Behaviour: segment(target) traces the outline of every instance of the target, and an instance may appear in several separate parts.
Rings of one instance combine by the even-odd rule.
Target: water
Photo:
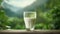
[[[34,30],[35,26],[35,24],[36,18],[24,18],[25,25],[27,30]]]

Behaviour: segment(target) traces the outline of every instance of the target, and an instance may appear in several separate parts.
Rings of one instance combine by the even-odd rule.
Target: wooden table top
[[[6,33],[10,34],[14,34],[12,33],[16,34],[18,33],[19,34],[60,34],[60,30],[36,30],[32,31],[20,30],[0,30],[0,34],[6,34],[4,33],[8,34]]]

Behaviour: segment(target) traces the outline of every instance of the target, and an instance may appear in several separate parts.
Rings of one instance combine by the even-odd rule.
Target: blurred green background
[[[43,9],[39,6],[37,6],[35,10],[36,10],[37,14],[36,25],[35,24],[35,29],[39,29],[48,30],[56,30],[60,29],[60,0],[50,0],[42,6],[45,8]],[[0,25],[0,30],[11,29],[25,29],[25,26],[23,18],[11,17],[7,16],[4,9],[0,6]],[[0,5],[1,5],[2,0],[0,0]]]

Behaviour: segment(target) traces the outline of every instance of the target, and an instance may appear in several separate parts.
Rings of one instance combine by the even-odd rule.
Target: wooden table
[[[60,30],[36,30],[32,31],[20,30],[0,30],[0,34],[60,34]]]

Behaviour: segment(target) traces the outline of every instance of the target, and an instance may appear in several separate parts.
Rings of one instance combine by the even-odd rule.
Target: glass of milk
[[[30,31],[34,30],[35,26],[36,18],[36,12],[24,12],[23,16],[24,14],[24,20],[26,28],[26,30]]]

